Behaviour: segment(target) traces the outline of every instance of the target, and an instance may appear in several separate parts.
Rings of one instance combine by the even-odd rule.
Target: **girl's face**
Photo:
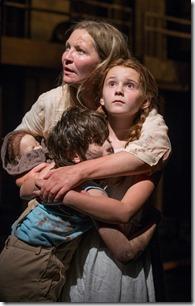
[[[144,104],[146,102],[146,98],[144,98],[140,84],[139,77],[140,77],[139,73],[135,70],[131,68],[120,66],[116,66],[111,68],[107,74],[104,82],[103,89],[102,99],[100,101],[101,105],[103,105],[108,113],[114,115],[118,114],[128,116],[132,119]]]
[[[41,146],[39,142],[37,141],[36,140],[32,135],[28,134],[27,134],[23,136],[20,142],[20,153],[21,155],[26,154],[33,150],[35,150],[41,148]]]
[[[73,31],[66,43],[65,50],[62,56],[63,74],[63,81],[68,84],[79,84],[84,78],[88,76],[91,71],[95,68],[100,61],[99,56],[95,48],[95,44],[93,39],[88,33],[85,29],[77,29]]]

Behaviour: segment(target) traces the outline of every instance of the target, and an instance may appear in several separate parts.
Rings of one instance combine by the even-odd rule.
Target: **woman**
[[[63,111],[70,105],[78,104],[77,93],[79,85],[93,70],[105,65],[114,59],[119,58],[125,58],[129,56],[128,45],[120,32],[112,26],[106,23],[91,21],[84,21],[77,24],[73,29],[66,43],[65,53],[62,55],[63,73],[63,85],[41,95],[28,113],[24,117],[17,129],[24,129],[34,134],[46,137],[51,129],[59,119]],[[150,171],[152,166],[157,165],[166,160],[170,152],[170,145],[167,133],[167,128],[162,117],[157,112],[152,110],[149,114],[143,125],[140,139],[130,144],[126,147],[125,151],[110,155],[107,159],[96,159],[95,165],[91,159],[87,165],[84,161],[82,168],[77,168],[73,169],[68,167],[53,171],[52,177],[45,181],[45,185],[42,189],[42,195],[45,201],[60,198],[59,190],[63,195],[64,192],[88,177],[106,177],[117,176],[144,171]],[[158,135],[158,143],[148,142],[154,134]],[[36,167],[27,174],[32,176],[36,171]],[[20,180],[16,182],[20,185]],[[96,103],[93,108],[97,107]],[[61,182],[58,181],[62,178]]]

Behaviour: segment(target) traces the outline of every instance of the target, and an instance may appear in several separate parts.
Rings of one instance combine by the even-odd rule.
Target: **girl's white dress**
[[[117,262],[110,256],[109,252],[104,245],[99,236],[94,229],[85,235],[78,248],[71,264],[71,266],[67,274],[67,282],[63,291],[61,301],[74,303],[78,302],[83,303],[135,303],[155,302],[155,294],[150,255],[150,250],[146,250],[140,258],[125,265]]]

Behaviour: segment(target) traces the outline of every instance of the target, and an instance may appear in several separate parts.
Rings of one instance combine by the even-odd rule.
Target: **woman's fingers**
[[[53,170],[51,170],[45,177],[43,186],[41,187],[41,191],[40,195],[44,202],[49,202],[58,201],[62,200],[66,192],[73,188],[80,183],[80,179],[77,170],[76,172],[74,166],[65,166],[67,167],[63,167]]]

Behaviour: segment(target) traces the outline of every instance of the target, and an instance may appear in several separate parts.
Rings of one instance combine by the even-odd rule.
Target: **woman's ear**
[[[104,105],[104,99],[102,97],[100,100],[100,103],[103,107]]]

